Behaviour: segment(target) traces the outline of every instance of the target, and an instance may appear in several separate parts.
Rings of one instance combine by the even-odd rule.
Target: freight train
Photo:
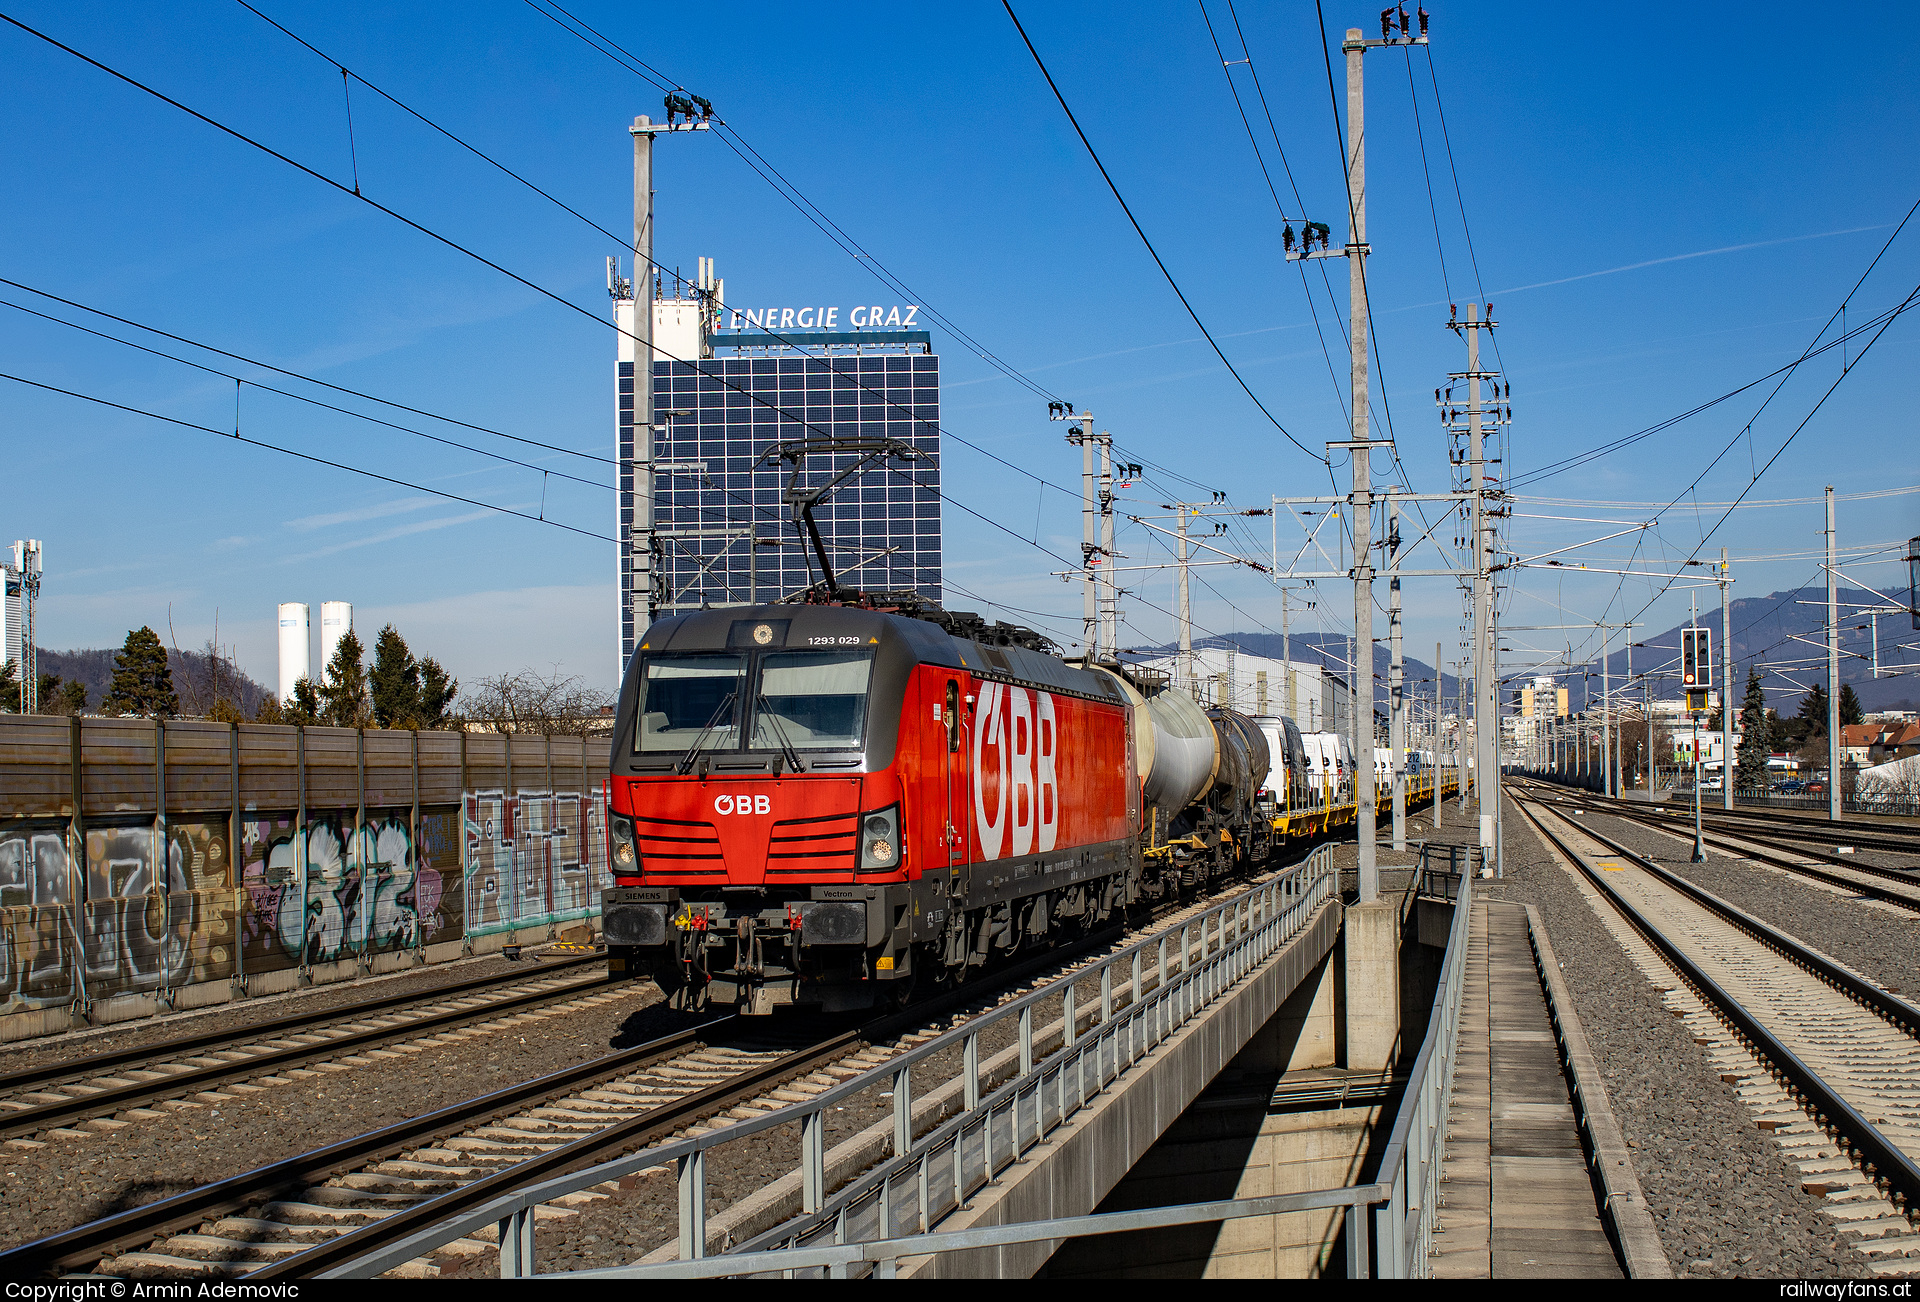
[[[828,1012],[901,1004],[1036,946],[1070,940],[1162,899],[1194,892],[1268,857],[1298,811],[1322,809],[1297,727],[1201,706],[1148,671],[1069,662],[1040,634],[899,598],[890,603],[786,604],[696,612],[652,624],[623,681],[611,766],[609,835],[614,884],[603,895],[604,936],[612,975],[653,978],[679,1007],[730,1005],[749,1015],[790,1004]]]

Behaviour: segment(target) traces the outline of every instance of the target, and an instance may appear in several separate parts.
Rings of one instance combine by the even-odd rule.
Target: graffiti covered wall
[[[118,994],[152,992],[234,976],[236,898],[232,890],[225,821],[174,820],[161,833],[151,825],[87,828],[84,837],[84,865],[74,865],[70,853],[73,837],[69,828],[29,825],[0,828],[0,1007],[101,1000]]]
[[[512,739],[519,752],[538,744],[542,764],[524,781],[511,763],[485,768],[508,739],[472,739],[483,776],[514,779],[478,789],[467,787],[469,738],[419,733],[417,757],[396,768],[390,754],[409,734],[382,737],[381,767],[366,763],[372,749],[351,731],[168,723],[164,733],[138,721],[76,721],[54,733],[44,720],[0,717],[0,770],[33,774],[25,797],[0,796],[0,1013],[99,1002],[121,994],[168,994],[183,987],[378,957],[532,929],[547,931],[596,916],[607,873],[603,789],[607,745],[571,739]],[[309,743],[325,740],[329,754],[361,757],[342,782],[337,763],[319,783],[307,765]],[[412,791],[420,805],[337,805],[357,793],[386,800]],[[168,792],[164,822],[152,806],[156,791]],[[300,808],[302,792],[334,802]],[[580,783],[573,787],[545,786],[563,775]]]

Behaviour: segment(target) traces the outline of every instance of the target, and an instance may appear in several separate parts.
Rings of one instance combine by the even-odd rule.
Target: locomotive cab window
[[[866,650],[776,651],[762,656],[750,738],[751,749],[859,749],[863,743],[868,691],[873,659]]]
[[[681,753],[695,747],[705,750],[729,750],[738,747],[738,718],[745,677],[746,657],[732,654],[700,654],[651,657],[646,662],[639,723],[635,736],[635,753]]]

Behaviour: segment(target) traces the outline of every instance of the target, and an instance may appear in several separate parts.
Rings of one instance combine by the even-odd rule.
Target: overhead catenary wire
[[[525,513],[419,485],[343,463],[244,437],[236,433],[216,429],[142,410],[79,392],[41,383],[23,377],[0,373],[0,378],[9,380],[105,406],[229,438],[318,464],[329,466],[398,486],[412,488],[454,501],[499,512],[603,541],[614,542],[618,540],[602,534]],[[351,194],[347,187],[257,141],[250,138],[107,66],[22,23],[8,15],[0,13],[0,18],[135,87],[175,107],[229,135],[266,153],[342,192]],[[465,254],[537,292],[602,324],[609,324],[484,257],[378,203],[365,195],[354,195],[359,199],[392,216],[409,226],[452,248]],[[909,481],[968,513],[1022,541],[1039,548],[1046,554],[1064,562],[1066,559],[969,506],[953,498],[942,489],[937,489],[906,476]],[[751,399],[794,421],[803,428],[816,431],[816,426],[757,395],[751,393],[722,379],[722,383],[743,393]],[[683,360],[664,353],[671,360]],[[17,286],[31,291],[31,287]],[[1161,611],[1171,616],[1171,612]]]
[[[364,194],[357,194],[340,182],[236,130],[2,12],[0,19],[215,128],[219,131],[282,162],[336,190],[361,201],[448,248],[470,258],[544,297],[605,327],[637,340],[631,332],[581,307],[475,251],[411,219]],[[722,375],[713,375],[716,382],[812,433],[827,433],[823,428]],[[654,345],[653,351],[670,361],[687,362]],[[987,452],[996,460],[1031,476],[1032,472]]]
[[[989,365],[1039,397],[1056,400],[1060,397],[991,352],[925,301],[804,194],[734,128],[718,122],[715,132],[737,155],[832,241],[869,270],[883,285],[918,302],[927,315]],[[661,90],[674,90],[678,84],[603,33],[552,0],[525,0],[529,7],[617,64]]]
[[[586,529],[472,498],[248,437],[238,432],[219,429],[119,403],[89,394],[44,383],[8,373],[0,373],[0,378],[131,414],[198,431],[412,490],[559,529],[603,542],[617,542],[614,538]]]
[[[1274,427],[1303,453],[1324,464],[1327,458],[1313,452],[1296,438],[1272,413],[1253,391],[1221,348],[1168,269],[1100,159],[1008,0],[1002,0],[1003,6],[1025,45],[1088,154],[1136,233],[1180,302],[1217,356],[1242,390]]]
[[[504,463],[589,486],[611,491],[614,485],[545,467],[409,427],[230,373],[77,324],[0,298],[0,305],[163,359],[297,401]]]
[[[568,301],[473,250],[417,222],[373,199],[357,189],[351,189],[320,172],[272,148],[205,114],[193,109],[181,102],[97,60],[50,36],[31,27],[8,15],[0,14],[7,22],[23,31],[40,39],[123,82],[154,97],[199,120],[221,132],[270,156],[345,194],[349,194],[376,209],[455,251],[473,259],[543,296],[550,299],[603,325],[608,325],[622,333],[630,333],[619,329],[618,325],[606,321],[602,318]],[[607,235],[611,238],[618,238],[574,210],[515,172],[487,156],[481,151],[459,137],[436,124],[390,95],[360,78],[356,74],[355,79],[361,81],[380,95],[457,143],[467,150],[484,159],[504,172],[581,219],[587,221],[603,234]],[[723,377],[716,377],[726,387],[740,392],[751,401],[755,402],[794,422],[802,428],[817,432],[818,427],[801,417],[756,394],[728,381]],[[971,447],[998,462],[1029,476],[1044,485],[1051,486],[1064,493],[1070,491],[1028,470],[966,440],[952,435],[946,431],[941,431],[964,445]],[[248,4],[248,8],[319,57],[334,62],[310,43],[295,35],[283,26],[268,18]],[[552,445],[541,444],[544,446],[575,455],[592,456],[573,449],[556,448]],[[655,351],[669,360],[684,361],[685,359],[675,358],[664,350],[656,348]],[[515,437],[488,430],[484,431],[502,437]],[[426,414],[435,419],[445,419],[428,413],[418,413]],[[606,461],[606,458],[593,457],[594,460]],[[962,504],[955,502],[964,509],[971,510]],[[129,323],[143,329],[147,328],[134,323]],[[220,352],[224,350],[210,349],[209,351]],[[766,509],[757,507],[753,509],[765,511]],[[521,440],[527,442],[538,442],[530,440]],[[32,287],[20,286],[30,290]],[[405,406],[401,404],[390,404],[398,406]],[[155,331],[164,335],[166,332]],[[981,516],[982,520],[990,517]],[[482,427],[469,426],[478,429]],[[69,300],[56,300],[65,302]],[[278,370],[281,368],[268,368]],[[328,386],[336,388],[341,386]],[[336,67],[342,66],[336,63]],[[189,343],[194,342],[182,340]]]
[[[1875,316],[1869,325],[1877,325],[1868,341],[1843,367],[1839,374],[1762,467],[1758,467],[1733,503],[1727,505],[1711,529],[1703,530],[1686,561],[1689,565],[1696,562],[1699,552],[1745,500],[1762,477],[1794,441],[1837,389],[1901,314],[1915,306],[1920,297],[1920,283],[1899,304]],[[1742,429],[1691,483],[1656,513],[1656,519],[1688,496],[1734,444],[1751,428],[1753,422],[1779,392],[1788,376],[1809,358],[1843,342],[1845,335],[1824,346],[1815,346],[1835,320],[1841,319],[1846,305],[1862,286],[1920,207],[1920,200],[1916,200],[1884,244],[1810,343],[1795,361],[1742,388],[1749,388],[1775,375],[1783,377]],[[1649,580],[1649,597],[1628,623],[1638,620],[1676,581],[1684,565],[1656,589]],[[1609,611],[1625,588],[1624,574],[1607,606]]]
[[[916,300],[913,291],[882,267],[741,138],[722,124],[721,138],[761,176],[856,259],[865,261],[888,287]],[[537,184],[378,86],[341,66],[340,70],[417,120],[590,227],[631,256],[639,256],[626,239],[582,213]],[[1064,492],[1069,490],[937,424],[916,418],[908,407],[883,390],[873,388],[856,375],[847,374],[853,386],[921,424],[933,423],[943,436],[1017,472]],[[920,308],[989,364],[1026,385],[1038,397],[1053,399],[1055,395],[1000,360],[931,306],[922,303]],[[339,66],[331,56],[244,0],[235,1],[324,61]],[[620,51],[646,72],[628,68],[664,89],[673,89],[673,84],[629,54]],[[573,30],[530,0],[528,5],[569,31]],[[791,345],[793,341],[776,329],[767,328],[768,336]],[[667,275],[666,265],[648,257],[649,268]],[[580,22],[597,39],[611,45],[609,39]],[[556,5],[549,6],[574,22],[581,21]],[[591,46],[595,43],[580,32],[573,33]],[[601,50],[618,63],[622,61],[609,50]],[[360,194],[356,177],[354,194]]]
[[[391,408],[518,443],[609,465],[616,463],[614,458],[511,434],[330,382],[149,325],[16,281],[0,277],[0,283],[111,321],[223,357]]]
[[[215,120],[208,116],[190,108],[176,100],[119,72],[92,58],[83,54],[69,46],[31,28],[15,19],[1,14],[0,17],[7,17],[8,22],[26,32],[40,38],[87,63],[132,86],[147,93],[196,118],[224,133],[242,142],[260,150],[326,184],[340,190],[345,193],[350,193],[362,201],[367,203],[386,214],[439,242],[444,244],[450,248],[483,263],[491,269],[503,274],[542,295],[582,313],[584,315],[588,315],[590,319],[601,320],[600,318],[570,303],[556,295],[521,277],[495,262],[438,233],[371,199],[363,193],[356,193],[348,187],[289,157]],[[418,409],[408,407],[404,404],[398,404],[388,403],[387,400],[374,398],[370,395],[358,395],[366,397],[370,400],[381,402],[386,405],[390,405],[400,408],[413,411],[427,416],[431,419],[444,420],[449,420],[453,423],[467,425],[471,427],[499,437],[510,438],[516,438],[516,436],[508,435],[500,431],[490,430],[484,430],[484,427],[473,426],[466,422],[453,421],[449,418],[439,416],[433,413],[423,412]],[[609,459],[581,452],[576,449],[562,448],[555,445],[542,443],[537,440],[517,440],[530,444],[547,448],[551,450],[577,456],[587,456],[596,461],[605,461]],[[787,417],[802,427],[810,429],[815,428],[811,423],[799,418],[792,413],[784,411],[776,405],[757,398],[757,395],[747,394],[750,399],[754,399],[782,415]],[[302,453],[296,453],[286,449],[273,448],[276,450],[286,452],[290,455],[300,456],[320,463],[332,465],[337,463],[329,462],[322,458],[312,457]],[[1003,458],[994,457],[994,459],[1009,465],[1016,469],[1020,469],[1023,473],[1031,475],[1031,471],[1026,471],[1023,467],[1013,466],[1012,463],[1005,462]],[[369,472],[360,472],[357,468],[348,466],[341,467],[356,473],[371,473]],[[329,387],[345,392],[355,392],[346,389],[342,386],[335,386],[329,385]],[[1032,477],[1044,484],[1050,484],[1050,482],[1039,476]],[[464,501],[469,500],[448,494],[449,499]],[[144,329],[149,329],[149,327],[142,326],[138,323],[128,322],[137,328]],[[197,344],[190,340],[182,340],[197,347],[203,346]],[[243,359],[252,364],[266,365],[262,363],[254,363],[252,359]],[[476,450],[467,445],[455,445],[471,450]],[[315,380],[311,382],[323,385],[327,382]],[[94,400],[85,395],[76,395],[91,401]],[[553,523],[545,521],[539,521],[536,516],[527,518],[535,518],[536,522]],[[210,351],[224,353],[224,350],[210,349]],[[23,382],[32,384],[36,382],[22,380]],[[1061,488],[1061,485],[1050,485],[1056,488]],[[57,300],[64,302],[71,302],[71,300]],[[230,356],[239,356],[235,354],[224,354]],[[198,365],[189,361],[188,365]],[[91,312],[96,309],[83,309]],[[178,362],[184,359],[173,358]],[[268,369],[280,370],[283,368],[273,368]],[[124,318],[113,318],[117,320],[124,320]],[[288,395],[296,398],[300,395]],[[376,475],[375,478],[387,478]],[[241,381],[236,377],[236,384]],[[21,286],[23,288],[31,289],[31,287]],[[167,336],[175,338],[181,338],[178,336]],[[272,448],[272,445],[261,444]],[[166,332],[158,332],[154,333],[166,334]],[[311,379],[311,377],[300,377],[306,379]],[[573,530],[577,532],[587,532],[579,530]],[[1209,343],[1213,342],[1209,336]],[[1269,412],[1269,419],[1273,419]],[[403,482],[395,480],[389,482]],[[527,468],[540,468],[529,466]],[[601,535],[588,535],[597,537]],[[601,324],[607,324],[603,320]],[[419,431],[407,431],[417,433]],[[990,452],[988,456],[994,456]],[[512,460],[510,457],[504,460]],[[527,463],[515,463],[525,465]],[[559,526],[569,528],[571,526]],[[1224,355],[1221,360],[1225,361]],[[251,442],[253,440],[242,440]],[[1063,492],[1068,491],[1062,488]],[[282,373],[295,374],[289,372]],[[279,390],[275,392],[285,392]],[[1218,348],[1216,343],[1216,352]]]
[[[1232,74],[1204,0],[1197,0],[1202,18],[1222,66],[1223,75],[1276,209],[1284,221],[1286,214]],[[1243,62],[1247,67],[1266,116],[1277,154],[1304,219],[1305,205],[1287,159],[1253,65],[1252,57],[1230,0],[1227,6],[1242,47]],[[1316,334],[1338,402],[1345,414],[1346,394],[1339,384],[1330,349],[1325,339],[1313,293],[1305,278],[1305,262],[1300,267],[1302,291],[1308,303]],[[1326,271],[1322,265],[1321,272],[1324,280]]]

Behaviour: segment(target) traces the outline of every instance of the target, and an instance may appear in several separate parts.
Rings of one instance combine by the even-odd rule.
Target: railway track
[[[15,1277],[77,1271],[103,1276],[180,1278],[246,1275],[251,1280],[309,1277],[517,1188],[659,1142],[698,1126],[725,1125],[827,1089],[968,1018],[1087,965],[1125,939],[1116,926],[1065,949],[1048,951],[1004,970],[984,984],[973,984],[852,1030],[781,1042],[777,1026],[729,1017],[117,1215],[0,1254],[0,1273]],[[561,1217],[614,1191],[590,1189],[543,1206],[542,1215]],[[478,1236],[448,1246],[455,1253],[484,1253],[497,1245]],[[1155,921],[1165,923],[1217,901],[1163,907]],[[435,1263],[418,1259],[396,1274],[437,1275]]]
[[[1633,960],[1667,995],[1668,1010],[1685,1022],[1723,1076],[1802,1173],[1804,1190],[1825,1196],[1829,1217],[1859,1236],[1854,1246],[1877,1259],[1876,1270],[1894,1275],[1920,1271],[1920,1260],[1906,1259],[1920,1244],[1907,1213],[1920,1209],[1920,1009],[1677,875],[1668,872],[1590,827],[1577,825],[1535,797],[1516,796],[1516,802],[1536,829],[1626,923],[1614,929]]]
[[[1702,841],[1727,853],[1844,889],[1881,902],[1920,913],[1920,870],[1893,869],[1854,861],[1845,856],[1798,849],[1785,850],[1755,842],[1752,832],[1732,833],[1703,818]],[[1546,794],[1533,787],[1534,798],[1560,810],[1591,810],[1594,814],[1618,818],[1675,835],[1691,835],[1691,827],[1678,819],[1616,802],[1585,800],[1547,788]],[[1912,848],[1905,853],[1920,853]]]
[[[161,1043],[91,1054],[77,1063],[52,1063],[0,1077],[0,1141],[39,1135],[70,1136],[74,1127],[115,1118],[145,1120],[159,1115],[149,1106],[222,1090],[250,1092],[288,1083],[316,1066],[353,1058],[370,1050],[385,1053],[416,1051],[445,1033],[554,1003],[587,998],[608,986],[593,957],[561,962],[536,973],[494,974],[465,980],[433,991],[381,996],[346,1009],[289,1015],[234,1030],[191,1034]]]
[[[1834,823],[1828,820],[1791,817],[1783,814],[1736,810],[1732,815],[1714,805],[1702,809],[1702,823],[1730,832],[1769,836],[1807,843],[1823,843],[1920,857],[1920,826],[1875,827],[1858,822]],[[1651,820],[1692,821],[1691,801],[1662,805],[1619,800],[1585,792],[1577,792],[1548,783],[1525,782],[1531,788],[1597,808]],[[1907,880],[1920,873],[1920,863],[1907,872]]]

